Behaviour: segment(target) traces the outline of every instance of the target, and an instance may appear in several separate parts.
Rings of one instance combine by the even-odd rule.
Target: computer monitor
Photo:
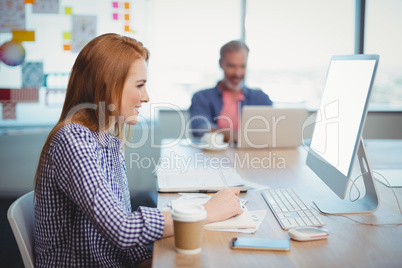
[[[362,136],[362,132],[366,116],[371,90],[379,59],[378,55],[358,55],[333,56],[330,62],[321,103],[317,114],[311,142],[306,161],[310,169],[340,198],[314,200],[314,203],[321,212],[337,214],[360,213],[371,213],[379,207],[379,199],[375,183],[366,154]],[[366,191],[364,197],[353,202],[344,196],[347,192],[355,156],[358,158]]]

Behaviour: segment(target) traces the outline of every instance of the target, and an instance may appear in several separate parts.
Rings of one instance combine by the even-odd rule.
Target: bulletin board
[[[52,126],[58,120],[63,104],[70,71],[78,54],[85,45],[95,37],[103,33],[112,32],[136,38],[144,21],[135,18],[138,10],[142,10],[145,0],[126,0],[118,1],[106,0],[102,1],[96,0],[0,0],[0,128],[32,126]]]

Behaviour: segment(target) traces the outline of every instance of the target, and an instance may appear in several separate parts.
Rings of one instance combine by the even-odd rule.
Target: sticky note
[[[113,13],[113,20],[118,20],[118,13]]]
[[[64,44],[63,47],[64,50],[67,51],[72,51],[71,45],[69,44]]]
[[[113,8],[118,8],[119,6],[118,2],[113,2],[112,5],[113,3]]]
[[[125,24],[124,30],[125,28],[125,32],[130,32],[130,26],[126,25]]]
[[[13,37],[12,40],[14,42],[33,41],[35,41],[35,33],[34,31],[16,30],[12,30]]]
[[[124,6],[125,9],[129,9],[130,7],[130,6],[129,2],[125,2],[124,5]]]
[[[25,0],[25,4],[35,4],[35,0]]]
[[[65,7],[65,14],[68,15],[72,15],[72,7]]]
[[[125,14],[124,17],[125,20],[130,20],[130,15],[129,14]]]
[[[71,32],[63,32],[63,39],[67,40],[71,40],[72,39],[71,36]]]

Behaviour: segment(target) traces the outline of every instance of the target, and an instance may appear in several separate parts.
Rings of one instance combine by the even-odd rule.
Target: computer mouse
[[[289,236],[294,240],[301,241],[306,241],[324,239],[328,238],[329,234],[328,230],[316,227],[295,227],[297,228],[293,228],[288,231]]]

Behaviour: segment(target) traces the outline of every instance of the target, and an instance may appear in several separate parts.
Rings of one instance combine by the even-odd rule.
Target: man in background
[[[219,131],[225,135],[225,141],[230,141],[237,142],[237,132],[239,125],[239,113],[244,105],[272,105],[272,102],[266,93],[258,89],[250,89],[244,85],[244,80],[249,49],[244,42],[234,40],[227,43],[221,48],[219,64],[224,73],[224,77],[214,88],[206,89],[196,92],[193,96],[191,105],[189,110],[193,137],[200,137],[206,132]]]

